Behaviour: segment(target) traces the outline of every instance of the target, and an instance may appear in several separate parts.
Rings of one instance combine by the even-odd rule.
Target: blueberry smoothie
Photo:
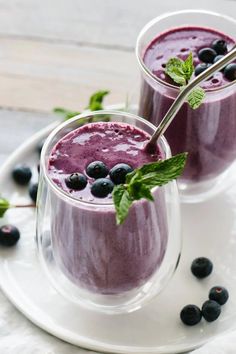
[[[51,152],[48,164],[48,174],[51,179],[66,195],[71,197],[70,201],[57,197],[52,190],[50,197],[53,207],[51,218],[51,232],[55,259],[63,272],[71,281],[80,287],[99,294],[119,294],[140,287],[145,284],[161,265],[166,249],[168,237],[167,218],[163,192],[161,188],[156,188],[153,193],[155,201],[140,200],[134,203],[129,211],[128,217],[122,225],[116,226],[115,212],[112,200],[112,190],[115,185],[124,182],[126,174],[146,163],[153,162],[164,157],[158,147],[150,154],[144,151],[143,144],[151,136],[138,128],[125,123],[111,122],[98,122],[87,124],[74,130],[58,141]]]
[[[202,105],[194,111],[186,102],[182,107],[165,134],[173,154],[186,151],[190,154],[181,180],[188,183],[205,181],[216,177],[228,168],[235,159],[236,155],[236,86],[230,85],[236,78],[236,64],[230,64],[227,68],[215,74],[200,86],[206,90],[206,97]],[[231,50],[234,45],[235,41],[224,34],[209,28],[193,27],[180,27],[161,34],[153,40],[147,48],[143,56],[143,61],[146,67],[154,74],[157,79],[143,78],[142,85],[139,114],[156,125],[161,121],[168,109],[179,92],[177,85],[165,73],[165,65],[170,58],[176,57],[185,60],[192,51],[195,70],[194,76],[199,74],[209,66]]]

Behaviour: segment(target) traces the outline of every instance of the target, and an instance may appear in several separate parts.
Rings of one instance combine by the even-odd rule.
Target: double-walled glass
[[[50,178],[48,172],[48,165],[51,151],[57,142],[69,132],[86,124],[103,121],[128,123],[150,134],[154,131],[155,127],[147,121],[129,113],[109,111],[100,111],[80,115],[62,124],[52,132],[46,141],[42,151],[41,160],[39,190],[37,204],[37,240],[40,259],[45,270],[56,289],[65,296],[68,300],[90,308],[108,313],[119,313],[138,309],[148,300],[154,297],[167,283],[175,271],[179,259],[181,246],[179,206],[178,193],[175,180],[167,185],[153,190],[154,202],[143,200],[134,202],[124,223],[120,226],[116,226],[115,215],[115,210],[112,200],[106,203],[85,202],[72,197],[57,186]],[[171,156],[169,147],[165,139],[161,137],[159,145],[164,160]]]
[[[196,110],[191,109],[187,103],[184,104],[165,133],[173,154],[185,151],[189,153],[186,167],[184,173],[179,179],[179,185],[183,200],[192,202],[204,199],[218,192],[226,183],[228,176],[227,171],[236,158],[236,115],[236,89],[235,80],[224,86],[206,90],[206,96],[202,105]],[[140,33],[137,40],[136,53],[142,76],[139,110],[140,115],[156,125],[160,122],[178,94],[180,89],[156,77],[145,64],[143,59],[146,51],[151,42],[161,34],[180,27],[188,27],[211,28],[222,33],[236,41],[236,20],[216,13],[202,10],[186,10],[166,14],[156,18],[146,25]],[[183,50],[187,51],[183,42]]]

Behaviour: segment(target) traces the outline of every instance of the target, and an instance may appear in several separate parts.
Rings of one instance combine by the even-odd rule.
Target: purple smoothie
[[[107,123],[102,122],[88,124],[69,133],[56,144],[52,150],[49,160],[48,169],[49,176],[58,187],[72,197],[69,201],[58,197],[53,191],[50,196],[53,207],[51,219],[51,231],[55,258],[65,275],[78,286],[100,294],[117,294],[140,287],[157,271],[164,257],[168,236],[166,211],[163,192],[161,188],[157,188],[154,192],[154,203],[143,200],[134,203],[130,210],[127,218],[121,226],[116,225],[114,208],[111,195],[105,198],[95,198],[90,191],[93,179],[88,177],[88,183],[85,189],[81,191],[70,190],[65,183],[65,178],[72,173],[79,172],[86,175],[86,168],[89,163],[98,160],[103,161],[109,169],[118,163],[126,163],[135,168],[147,163],[160,159],[162,155],[158,148],[154,154],[150,155],[141,148],[150,136],[145,132],[135,127],[124,123]]]
[[[194,110],[185,103],[166,132],[165,135],[170,145],[173,155],[185,151],[189,152],[188,160],[183,174],[180,178],[186,182],[194,182],[207,180],[215,177],[227,169],[235,159],[236,155],[236,118],[235,114],[236,110],[236,93],[235,86],[229,86],[230,82],[224,77],[223,72],[217,72],[208,80],[201,85],[207,92],[205,101],[198,109]],[[143,61],[147,67],[158,79],[157,81],[149,79],[143,79],[141,93],[139,114],[147,119],[156,125],[161,121],[170,106],[177,95],[179,91],[175,84],[164,72],[165,65],[168,60],[173,57],[178,57],[185,60],[191,51],[192,52],[195,66],[200,63],[197,53],[201,48],[210,47],[213,41],[217,39],[224,39],[227,43],[228,52],[234,45],[234,40],[220,32],[208,28],[192,27],[184,27],[170,30],[170,31],[163,33],[152,41],[144,53]]]

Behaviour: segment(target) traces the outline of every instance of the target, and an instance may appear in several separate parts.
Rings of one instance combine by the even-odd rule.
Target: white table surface
[[[124,101],[128,93],[132,103],[138,101],[138,92],[139,74],[134,52],[135,41],[139,31],[146,22],[163,12],[191,8],[203,8],[235,16],[236,12],[236,0],[183,0],[174,1],[140,0],[105,0],[101,1],[95,0],[0,0],[0,165],[10,153],[35,132],[56,119],[51,112],[53,107],[62,106],[75,110],[79,110],[86,106],[89,95],[98,89],[108,89],[112,92],[106,100],[107,105]],[[0,291],[0,354],[82,354],[88,351],[67,344],[49,335],[31,323],[13,307]],[[0,193],[4,191],[4,186],[0,186]]]

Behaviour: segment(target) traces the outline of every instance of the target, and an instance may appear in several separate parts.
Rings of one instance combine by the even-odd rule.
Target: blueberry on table
[[[225,68],[224,71],[224,75],[228,80],[232,81],[236,80],[236,63],[230,63],[232,64],[228,64]]]
[[[37,197],[38,187],[38,183],[34,183],[30,185],[29,190],[29,194],[33,202],[36,203]]]
[[[93,183],[91,187],[91,191],[92,195],[98,198],[104,198],[108,196],[112,191],[114,187],[114,186],[113,182],[109,179],[105,178],[99,178]]]
[[[32,176],[32,174],[31,170],[28,166],[24,165],[18,165],[13,169],[12,174],[12,176],[15,182],[18,184],[23,186],[28,184]]]
[[[180,315],[180,317],[183,323],[189,326],[192,326],[197,324],[201,321],[202,315],[201,310],[195,305],[189,304],[191,305],[187,305],[181,310]]]
[[[197,76],[203,72],[212,65],[210,64],[205,63],[202,63],[198,64],[195,68],[195,76]]]
[[[212,300],[216,301],[218,304],[223,305],[228,301],[229,295],[229,294],[226,288],[220,286],[216,286],[212,288],[211,289],[209,293],[209,299]]]
[[[10,247],[16,244],[18,241],[20,237],[20,233],[18,229],[15,226],[11,225],[5,225],[0,227],[0,245]]]
[[[220,39],[213,41],[212,46],[212,47],[216,52],[218,54],[222,54],[222,55],[227,53],[227,45],[226,41],[222,39]]]
[[[86,187],[87,183],[87,177],[80,173],[73,173],[65,179],[65,182],[68,188],[75,190],[82,190]]]
[[[213,269],[213,264],[208,258],[202,257],[201,257],[194,259],[191,265],[191,270],[194,276],[195,276],[200,279],[203,278],[204,278],[210,275]]]
[[[86,171],[86,172],[88,176],[96,179],[106,177],[108,174],[108,169],[105,164],[101,161],[93,161],[87,166]]]
[[[133,168],[127,164],[123,163],[118,163],[120,164],[116,164],[110,171],[109,174],[112,181],[116,184],[124,184],[125,182],[126,176],[127,174],[132,172],[133,170]]]
[[[219,303],[213,300],[208,300],[204,302],[202,306],[202,315],[206,321],[211,322],[215,321],[220,315],[221,313],[221,307]]]
[[[207,63],[213,63],[214,59],[217,55],[216,51],[214,49],[210,48],[203,48],[199,50],[198,55],[199,59],[204,62]]]

